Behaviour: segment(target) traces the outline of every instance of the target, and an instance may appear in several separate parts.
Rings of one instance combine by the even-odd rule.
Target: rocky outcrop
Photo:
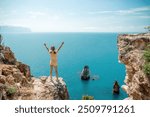
[[[16,59],[14,54],[9,47],[0,45],[0,64],[3,65],[7,65],[11,66],[11,65],[15,67],[14,70],[16,68],[22,73],[23,73],[24,76],[28,78],[31,77],[30,67],[28,65],[24,64],[21,62],[17,61],[17,59]],[[14,68],[11,69],[10,67],[10,71],[13,72],[12,69]],[[7,70],[9,70],[8,68]]]
[[[33,99],[38,99],[42,100],[45,99],[58,100],[62,100],[69,99],[69,96],[66,85],[62,78],[59,78],[58,82],[56,79],[57,78],[53,78],[51,81],[50,77],[44,76],[43,76],[39,79],[35,78],[34,83],[33,81],[34,86],[33,84],[34,88],[33,86],[34,90],[34,94],[35,98]]]
[[[14,53],[11,51],[9,47],[5,47],[1,45],[0,46],[0,63],[3,64],[15,64],[16,60],[15,56],[14,58]]]
[[[119,59],[120,62],[124,64],[125,64],[126,69],[125,84],[127,85],[123,85],[122,88],[125,90],[129,97],[128,99],[143,100],[149,100],[150,98],[150,77],[146,75],[143,71],[143,67],[145,63],[145,61],[143,58],[143,54],[145,50],[150,43],[150,33],[146,33],[148,34],[129,34],[119,35],[118,38]]]
[[[49,77],[43,76],[39,78],[32,77],[30,70],[30,67],[27,65],[18,61],[17,60],[14,55],[14,54],[9,47],[5,47],[1,45],[0,46],[0,99],[4,99],[4,100],[8,99],[19,100],[62,100],[69,99],[69,96],[66,84],[65,83],[61,77],[60,79],[59,77],[58,82],[54,77],[51,81]]]

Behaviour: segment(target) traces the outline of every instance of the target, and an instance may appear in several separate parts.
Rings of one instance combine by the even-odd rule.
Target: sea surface
[[[31,66],[32,75],[38,77],[43,76],[49,76],[49,62],[50,58],[48,53],[43,44],[46,43],[49,47],[52,45],[56,46],[57,49],[64,40],[64,45],[59,52],[58,57],[58,66],[59,76],[63,78],[67,85],[69,92],[71,100],[81,100],[83,95],[89,95],[94,96],[94,100],[121,100],[127,97],[126,93],[121,89],[120,95],[112,95],[112,89],[115,79],[119,82],[120,86],[124,84],[125,74],[125,66],[119,63],[118,60],[117,39],[118,33],[4,33],[3,36],[4,40],[4,44],[10,47],[14,51],[15,55],[18,60],[27,64]],[[90,69],[92,77],[96,77],[98,79],[94,80],[84,81],[80,80],[80,73],[85,65],[88,65]]]

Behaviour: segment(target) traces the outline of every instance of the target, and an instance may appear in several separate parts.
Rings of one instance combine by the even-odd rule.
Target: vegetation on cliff
[[[147,30],[150,32],[150,26],[146,26],[146,27],[143,28]]]
[[[85,95],[83,97],[82,95],[82,100],[94,100],[94,97],[93,96]]]
[[[144,56],[145,62],[144,67],[143,65],[144,73],[148,76],[150,76],[150,43],[146,48],[146,49],[143,56]]]
[[[8,87],[6,91],[7,95],[12,95],[16,93],[17,92],[17,88],[15,87]]]

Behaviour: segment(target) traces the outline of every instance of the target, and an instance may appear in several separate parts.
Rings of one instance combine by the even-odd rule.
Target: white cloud
[[[90,11],[92,12],[88,12],[88,14],[101,14],[110,13],[114,13],[116,11]]]
[[[144,7],[137,8],[126,10],[122,10],[112,11],[114,10],[110,11],[112,10],[106,11],[93,11],[87,13],[89,14],[109,14],[110,13],[123,15],[132,14],[139,14],[139,13],[147,11],[150,12],[150,6],[146,6]]]
[[[133,9],[131,9],[135,12],[148,11],[150,11],[150,6],[147,6],[143,7]]]
[[[28,16],[29,14],[31,18],[33,18],[42,17],[46,15],[46,13],[45,12],[35,11],[31,11],[27,12]]]
[[[93,30],[98,29],[98,27],[90,26],[84,26],[86,27],[82,27],[82,29],[87,30]]]
[[[61,16],[59,15],[53,15],[52,18],[53,20],[57,20],[61,19]]]
[[[45,12],[33,11],[29,11],[28,14],[33,15],[35,15],[42,16],[46,14]]]
[[[150,19],[150,16],[139,16],[139,18],[148,19]]]
[[[69,16],[73,16],[78,14],[74,12],[73,12],[68,13]]]

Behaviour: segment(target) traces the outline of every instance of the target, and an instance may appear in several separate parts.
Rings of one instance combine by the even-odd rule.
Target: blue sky
[[[37,32],[133,32],[144,31],[144,26],[150,25],[150,0],[0,0],[0,25],[7,25],[20,26],[29,27],[32,31]]]

